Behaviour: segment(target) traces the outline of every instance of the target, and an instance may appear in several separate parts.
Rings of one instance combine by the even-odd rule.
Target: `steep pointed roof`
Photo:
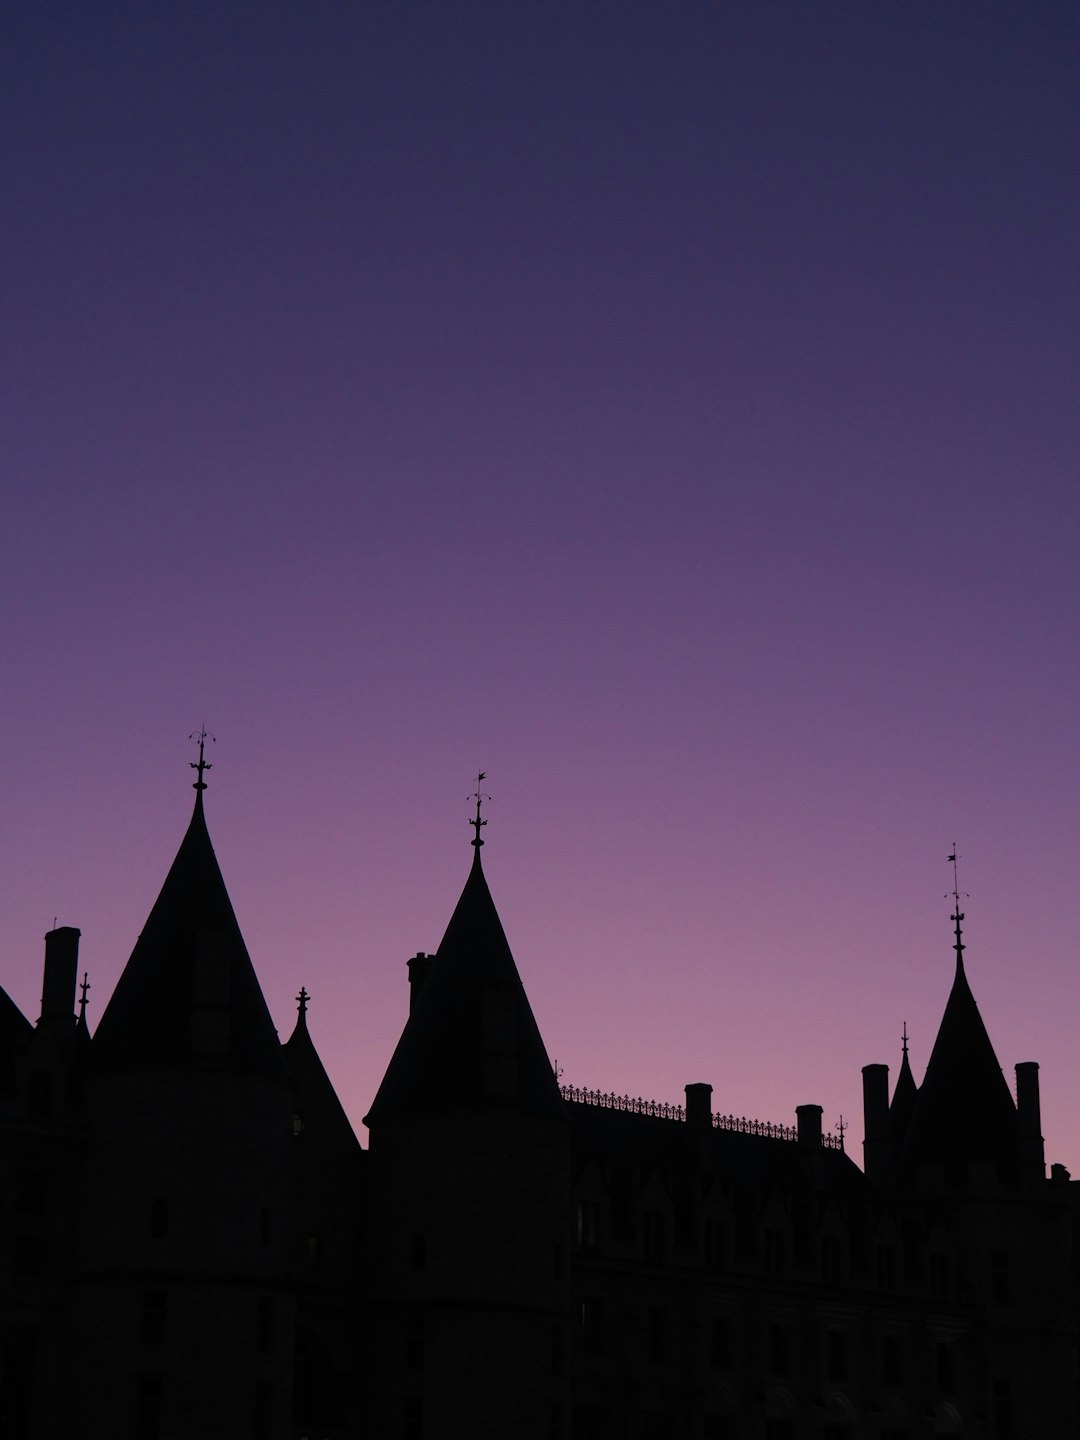
[[[889,1110],[889,1125],[893,1140],[902,1141],[906,1133],[916,1102],[918,1090],[909,1061],[906,1026],[905,1024],[901,1065]]]
[[[293,1032],[282,1047],[286,1068],[296,1087],[296,1112],[305,1130],[331,1137],[348,1149],[360,1149],[359,1142],[319,1056],[309,1031],[306,1016],[308,995],[303,987],[300,993],[297,1020]]]
[[[1011,1095],[965,974],[960,926],[963,914],[953,916],[956,923],[956,968],[955,977],[923,1081],[916,1098],[905,1143],[906,1160],[1014,1159],[1016,1138],[1016,1111]]]
[[[231,905],[206,826],[200,775],[193,815],[172,866],[91,1042],[93,1064],[99,1068],[203,1063],[282,1076],[284,1069],[278,1039]]]
[[[0,1093],[6,1091],[13,1083],[17,1056],[34,1032],[34,1027],[0,986]]]
[[[563,1119],[566,1113],[558,1085],[487,884],[476,843],[470,874],[365,1122],[393,1113],[417,1110],[503,1107]]]

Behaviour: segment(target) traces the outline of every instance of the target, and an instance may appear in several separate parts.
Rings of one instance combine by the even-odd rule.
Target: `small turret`
[[[422,989],[414,986],[410,1015],[365,1123],[370,1129],[372,1192],[367,1266],[372,1363],[371,1412],[376,1433],[406,1434],[420,1404],[424,1407],[424,1434],[432,1439],[547,1440],[551,1414],[567,1407],[566,1374],[550,1360],[566,1348],[569,1316],[569,1125],[564,1103],[482,869],[479,777],[473,864]]]
[[[954,883],[954,925],[956,965],[954,980],[923,1081],[912,1107],[904,1143],[904,1158],[907,1163],[934,1162],[954,1167],[971,1161],[990,1162],[1009,1167],[1017,1159],[1017,1114],[1010,1092],[969,985],[964,968],[962,930],[964,915],[959,908],[960,893]],[[956,855],[949,856],[955,867]]]

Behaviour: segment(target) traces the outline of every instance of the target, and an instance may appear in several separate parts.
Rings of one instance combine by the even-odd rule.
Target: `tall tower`
[[[370,1131],[370,1200],[367,1221],[371,1434],[381,1440],[508,1440],[548,1440],[566,1425],[565,1351],[568,1304],[569,1123],[557,1083],[481,867],[481,796],[478,790],[472,868],[432,964],[413,963],[411,1013],[365,1123]]]
[[[178,853],[90,1045],[88,1138],[72,1309],[74,1373],[69,1383],[70,1410],[64,1435],[198,1436],[203,1440],[240,1436],[284,1440],[289,1431],[292,1338],[293,1306],[288,1280],[293,1104],[279,1044],[211,845],[204,814],[205,735],[199,737],[195,806]]]

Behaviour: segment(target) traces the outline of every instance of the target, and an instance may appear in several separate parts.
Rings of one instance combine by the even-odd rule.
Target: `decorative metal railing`
[[[684,1106],[560,1084],[560,1090],[564,1100],[573,1103],[626,1112],[662,1119],[685,1122],[686,1114]],[[715,1113],[710,1116],[713,1127],[728,1131],[786,1141],[797,1141],[798,1135],[797,1128],[748,1118]],[[844,1150],[842,1135],[834,1136],[826,1133],[822,1135],[823,1148]]]

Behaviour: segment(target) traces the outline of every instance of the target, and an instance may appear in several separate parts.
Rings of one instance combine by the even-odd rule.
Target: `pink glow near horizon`
[[[1078,625],[1077,102],[1080,12],[1055,4],[774,5],[328,4],[298,9],[37,6],[4,19],[7,298],[4,329],[5,935],[0,985],[34,1018],[44,933],[54,920],[79,926],[96,1022],[188,822],[190,730],[213,731],[207,812],[217,852],[272,1013],[286,1035],[304,983],[315,1043],[358,1129],[407,1014],[406,956],[435,948],[467,873],[471,777],[489,772],[485,869],[550,1053],[569,1082],[678,1102],[686,1081],[710,1081],[715,1109],[791,1123],[797,1103],[818,1102],[860,1155],[862,1064],[898,1061],[904,1020],[919,1079],[952,981],[949,850],[960,846],[968,974],[1007,1077],[1018,1060],[1040,1061],[1047,1155],[1080,1173],[1076,737]]]

